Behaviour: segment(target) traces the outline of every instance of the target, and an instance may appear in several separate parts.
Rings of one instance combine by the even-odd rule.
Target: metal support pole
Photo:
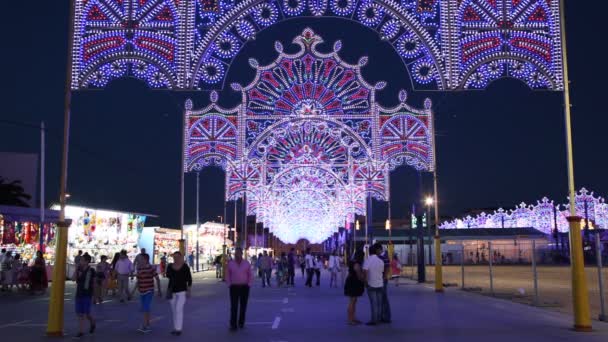
[[[364,246],[366,258],[367,257],[369,256],[368,236],[369,238],[368,232],[368,228],[371,223],[371,194],[369,194],[366,203],[366,215],[365,236],[365,248]]]
[[[532,269],[533,273],[534,295],[534,305],[539,305],[539,298],[538,279],[536,263],[536,241],[532,239]]]
[[[461,285],[461,289],[464,289],[465,287],[465,270],[464,266],[465,260],[465,248],[464,244],[461,244]]]
[[[247,246],[248,240],[247,242],[248,237],[247,226],[247,199],[246,192],[243,197],[242,205],[243,207],[243,234],[242,245],[243,251],[247,251]]]
[[[181,155],[180,176],[180,234],[179,247],[180,253],[184,256],[186,256],[186,251],[184,235],[184,218],[185,196],[185,166],[186,128],[186,112],[182,116],[181,139],[182,141],[180,155]]]
[[[199,244],[199,239],[200,221],[199,217],[200,197],[200,172],[197,172],[196,175],[196,230],[196,271],[198,272],[200,271],[199,264],[200,253]]]
[[[565,17],[565,0],[560,0],[560,22],[561,46],[563,74],[565,131],[566,135],[567,165],[570,216],[568,219],[570,236],[572,287],[574,326],[575,331],[591,331],[592,329],[588,290],[586,282],[582,244],[580,234],[580,222],[581,218],[577,216],[576,212],[573,152],[570,97],[567,52]]]
[[[595,242],[596,248],[597,269],[598,275],[598,282],[600,298],[600,313],[598,319],[601,321],[607,321],[607,318],[605,308],[605,302],[603,285],[602,264],[602,248],[600,238],[600,233],[596,232],[595,236],[596,244]]]
[[[488,257],[489,263],[489,267],[490,287],[490,291],[492,296],[494,296],[493,276],[493,272],[492,253],[492,246],[491,241],[488,242],[489,254],[489,259]]]
[[[68,46],[66,76],[64,95],[64,134],[62,153],[60,188],[60,207],[59,220],[57,224],[55,255],[55,261],[53,271],[53,284],[51,288],[50,300],[48,308],[47,335],[56,337],[63,336],[64,318],[64,300],[67,256],[67,242],[68,228],[70,225],[70,220],[66,220],[65,213],[67,186],[69,145],[69,138],[71,106],[72,58],[74,35],[75,1],[71,0],[69,5],[70,11],[68,33]]]
[[[39,198],[40,206],[40,213],[39,236],[39,248],[38,250],[44,253],[44,231],[45,209],[45,126],[44,122],[41,122],[40,133],[40,176],[40,200]]]

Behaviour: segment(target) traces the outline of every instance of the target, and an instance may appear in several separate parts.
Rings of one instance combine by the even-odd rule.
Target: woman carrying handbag
[[[190,297],[192,282],[191,272],[189,266],[184,263],[184,256],[177,250],[173,255],[174,262],[167,267],[166,277],[167,277],[169,281],[166,296],[170,303],[172,313],[173,327],[171,334],[177,336],[181,335],[183,326],[183,311],[186,299]]]

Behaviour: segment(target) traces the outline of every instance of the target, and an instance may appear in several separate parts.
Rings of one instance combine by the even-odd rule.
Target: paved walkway
[[[571,318],[564,314],[451,289],[441,295],[436,295],[429,286],[409,283],[389,289],[393,315],[393,324],[373,327],[345,325],[347,301],[340,289],[328,289],[327,278],[322,278],[322,288],[305,288],[299,274],[295,289],[262,288],[257,283],[251,294],[246,329],[233,333],[228,331],[227,291],[222,283],[218,283],[211,273],[197,274],[192,298],[187,302],[184,334],[180,337],[170,337],[171,323],[169,307],[165,300],[156,298],[153,307],[153,332],[144,336],[136,331],[141,319],[136,300],[124,305],[113,300],[94,308],[99,330],[94,335],[85,337],[84,341],[158,341],[176,338],[185,341],[289,341],[368,341],[380,339],[398,341],[510,341],[602,341],[608,340],[608,324],[594,321],[595,332],[589,333],[576,333],[570,330]],[[17,338],[24,341],[42,340],[45,332],[48,298],[1,294],[0,335],[8,341]],[[76,326],[73,311],[73,285],[68,285],[66,292],[66,334],[73,334]],[[358,318],[363,321],[369,320],[369,305],[367,297],[362,297],[358,307]]]

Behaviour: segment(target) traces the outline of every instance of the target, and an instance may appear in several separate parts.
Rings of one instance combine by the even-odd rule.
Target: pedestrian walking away
[[[167,289],[166,296],[170,301],[173,325],[174,328],[170,334],[177,336],[181,335],[183,327],[183,311],[186,300],[191,295],[192,279],[190,268],[185,264],[183,255],[177,250],[173,255],[174,262],[167,267],[167,277],[169,281]]]
[[[349,297],[349,303],[347,311],[347,316],[348,324],[353,325],[357,325],[362,323],[356,317],[356,307],[358,298],[362,296],[365,290],[365,277],[362,268],[364,258],[364,254],[362,250],[356,250],[353,260],[349,264],[348,271],[348,275],[345,281],[344,290],[345,296]]]
[[[381,246],[379,249],[377,244],[373,244],[369,250],[370,256],[365,260],[363,268],[367,285],[367,291],[370,302],[371,314],[371,320],[365,324],[372,326],[377,325],[381,321],[383,293],[383,288],[384,284],[383,279],[384,267],[384,263],[379,257],[382,252]]]
[[[311,251],[310,247],[306,249],[306,254],[304,258],[305,262],[306,272],[307,276],[306,279],[305,286],[309,287],[313,287],[312,286],[313,275],[315,271],[314,268],[314,258],[310,252]]]
[[[381,244],[377,244],[376,248],[380,249],[381,253],[380,257],[384,263],[383,278],[382,301],[382,309],[380,317],[382,323],[391,323],[391,312],[390,305],[388,297],[388,282],[390,279],[391,268],[389,259],[388,250],[384,250]]]
[[[332,287],[338,288],[338,274],[341,270],[341,267],[339,258],[336,251],[335,250],[329,258],[330,283],[329,285],[331,289]]]
[[[141,248],[140,253],[136,255],[135,259],[134,257],[133,266],[135,271],[137,271],[138,267],[142,264],[142,261],[143,255],[147,254],[145,248]],[[126,250],[125,253],[126,255]]]
[[[133,263],[129,259],[125,250],[122,250],[119,259],[115,266],[115,270],[117,274],[117,278],[119,291],[120,301],[122,303],[131,299],[129,288],[129,277],[131,277],[133,273]]]
[[[313,259],[314,267],[314,272],[316,276],[316,286],[320,286],[320,281],[321,269],[324,267],[322,259],[320,256],[318,256]]]
[[[93,292],[95,284],[95,271],[90,266],[91,256],[85,253],[79,260],[80,264],[77,267],[72,279],[76,282],[76,288],[75,309],[79,322],[79,332],[73,337],[80,338],[84,336],[85,326],[85,321],[89,320],[89,333],[94,334],[96,327],[95,321],[91,314],[91,309],[93,297]]]
[[[306,274],[305,269],[306,271],[306,265],[305,258],[301,255],[299,255],[298,258],[298,262],[300,266],[302,277],[303,278],[305,278]]]
[[[193,269],[194,271],[194,262],[195,258],[194,251],[190,251],[192,252],[188,255],[188,264],[192,271]]]
[[[291,248],[289,253],[287,257],[288,265],[288,278],[287,285],[290,286],[295,286],[295,269],[297,260],[296,259],[295,252],[295,248]]]
[[[154,294],[154,287],[155,283],[158,291],[158,295],[162,297],[162,292],[160,286],[160,280],[155,267],[149,264],[149,255],[144,253],[140,259],[139,267],[137,271],[137,286],[140,296],[141,310],[143,314],[143,323],[139,330],[140,332],[147,333],[151,331],[150,326],[150,316],[151,306]]]
[[[263,287],[267,287],[265,286],[271,287],[270,281],[272,272],[272,263],[273,265],[272,259],[270,255],[268,255],[267,251],[264,251],[262,256],[261,258],[260,265],[262,272],[262,283]]]
[[[107,288],[107,284],[110,276],[111,265],[107,262],[107,256],[103,255],[101,257],[101,261],[97,264],[95,269],[96,273],[95,277],[94,300],[94,304],[101,304]]]
[[[243,329],[245,324],[246,312],[250,288],[253,282],[253,277],[250,263],[243,258],[243,251],[240,247],[235,249],[235,258],[229,262],[227,266],[226,279],[227,286],[229,287],[230,299],[230,331],[237,331],[237,311],[238,313],[238,328]]]

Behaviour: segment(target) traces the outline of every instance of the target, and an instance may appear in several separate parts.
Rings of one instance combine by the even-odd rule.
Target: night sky
[[[408,89],[410,106],[421,107],[426,96],[432,99],[436,113],[440,208],[442,215],[458,215],[472,208],[503,206],[508,209],[521,202],[532,203],[545,196],[565,204],[567,189],[562,94],[557,92],[533,91],[515,79],[501,79],[491,84],[487,90],[449,93],[431,92],[413,92],[408,73],[390,44],[381,41],[375,32],[347,20],[320,18],[286,20],[261,32],[255,41],[246,44],[229,70],[227,82],[249,83],[255,73],[246,61],[253,56],[265,65],[277,57],[272,44],[280,40],[288,51],[292,51],[291,39],[308,25],[328,42],[319,50],[328,52],[335,39],[343,40],[342,58],[353,63],[366,54],[370,58],[362,74],[371,83],[384,79],[389,85],[377,94],[378,102],[386,106],[396,105],[399,89]],[[184,100],[191,97],[196,109],[208,104],[208,92],[173,92],[153,90],[134,78],[113,81],[105,90],[81,91],[73,94],[68,192],[72,194],[70,203],[94,207],[157,214],[159,218],[148,223],[177,228],[179,221],[180,130]],[[63,120],[63,103],[67,49],[68,5],[67,1],[11,1],[6,3],[3,35],[11,48],[3,47],[3,68],[9,73],[2,86],[2,120],[37,124],[43,119],[47,126],[47,202],[56,202],[58,198]],[[608,197],[608,158],[604,133],[608,124],[604,107],[606,78],[604,36],[607,27],[596,24],[603,22],[608,4],[602,2],[574,1],[567,1],[568,53],[572,89],[575,171],[577,188],[584,187]],[[430,175],[422,174],[422,191],[418,189],[418,174],[410,168],[402,167],[391,175],[392,217],[406,217],[413,203],[431,190]],[[216,166],[201,172],[201,220],[212,219],[223,213],[223,172]],[[0,151],[36,153],[39,149],[38,130],[26,127],[16,127],[0,120]],[[186,223],[195,222],[195,178],[194,174],[186,176]],[[227,87],[220,95],[220,104],[232,108],[238,101],[240,95]],[[374,202],[374,219],[383,219],[386,214],[386,204]]]

